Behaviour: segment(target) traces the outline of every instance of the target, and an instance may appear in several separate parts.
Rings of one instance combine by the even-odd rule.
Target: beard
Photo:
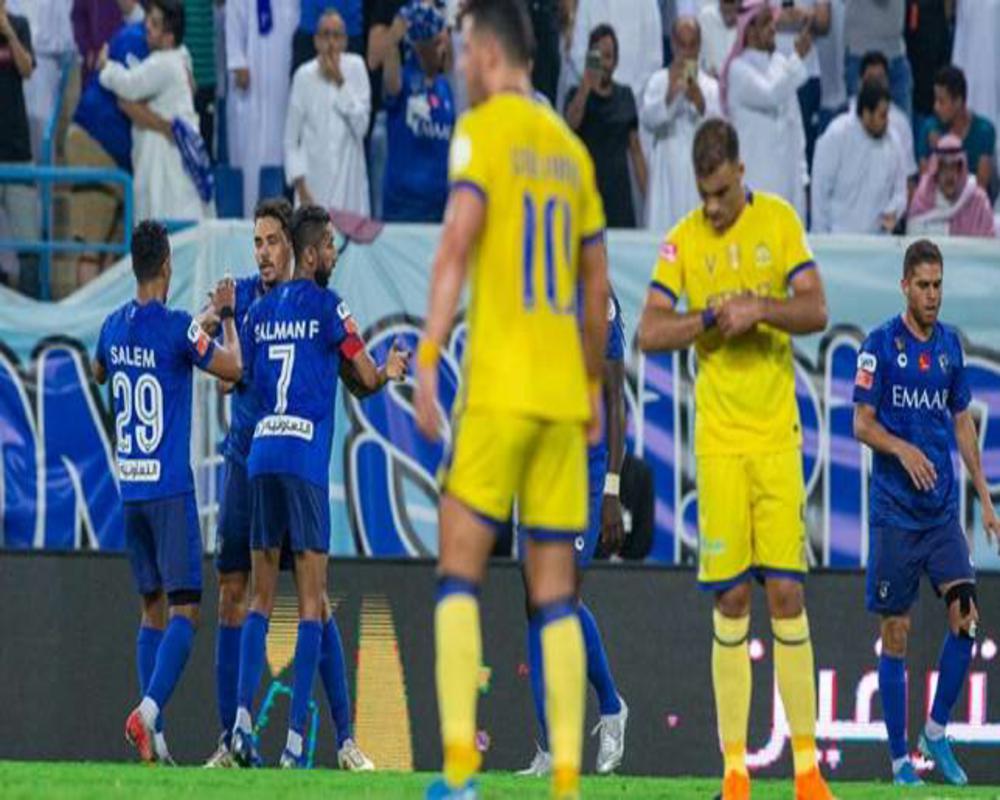
[[[314,276],[314,279],[317,285],[321,288],[327,288],[332,273],[332,269],[327,269],[325,270],[317,270]]]

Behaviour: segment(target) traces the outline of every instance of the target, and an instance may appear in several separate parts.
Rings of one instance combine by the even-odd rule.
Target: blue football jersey
[[[937,323],[930,339],[924,343],[914,336],[900,317],[895,317],[872,332],[863,344],[858,359],[853,401],[875,407],[877,421],[892,434],[918,447],[933,464],[938,477],[932,491],[924,492],[915,487],[898,458],[878,452],[874,452],[869,499],[870,525],[920,529],[937,527],[957,517],[959,488],[953,468],[951,452],[955,442],[953,416],[969,407],[971,396],[965,374],[963,352],[959,337],[953,328]]]
[[[105,321],[100,332],[95,358],[105,369],[110,384],[115,415],[115,431],[119,485],[123,502],[141,501],[167,497],[193,491],[194,486],[190,460],[192,397],[192,367],[205,368],[212,358],[215,345],[190,315],[183,311],[168,309],[158,301],[141,304],[133,300],[113,312]]]
[[[608,301],[608,320],[605,353],[605,360],[612,361],[619,361],[624,360],[625,352],[625,335],[621,309],[619,302],[613,290],[610,290]],[[602,438],[598,443],[590,446],[588,450],[588,461],[592,480],[603,477],[607,464],[607,426],[605,421]],[[606,408],[601,410],[606,414]]]
[[[223,456],[244,465],[249,454],[255,426],[260,415],[260,406],[246,376],[231,392],[230,421],[229,430],[223,445]],[[248,311],[255,301],[265,294],[265,289],[259,276],[240,278],[236,281],[235,292],[234,320],[237,330],[241,330]]]
[[[256,423],[247,466],[250,478],[263,474],[291,474],[324,488],[328,486],[335,397],[341,356],[352,359],[365,347],[347,305],[333,292],[320,288],[313,280],[298,279],[278,286],[253,304],[245,319],[241,333],[246,381],[250,382],[260,404],[262,414]]]

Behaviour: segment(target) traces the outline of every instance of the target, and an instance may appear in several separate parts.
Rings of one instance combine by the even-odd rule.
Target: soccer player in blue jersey
[[[624,756],[624,741],[628,709],[617,688],[609,666],[601,634],[591,610],[579,597],[582,573],[592,560],[600,538],[607,552],[617,552],[622,545],[624,534],[620,497],[620,475],[625,453],[625,420],[624,369],[625,335],[620,306],[614,292],[610,290],[608,302],[608,322],[604,374],[602,386],[605,415],[604,435],[598,443],[588,448],[588,528],[574,543],[577,567],[578,614],[583,635],[588,680],[597,692],[601,719],[596,729],[601,734],[595,770],[600,774],[610,774],[621,764]],[[518,774],[527,776],[544,776],[551,772],[552,762],[545,719],[545,701],[541,633],[541,625],[529,606],[528,611],[528,649],[530,682],[539,731],[536,754],[529,767]]]
[[[171,276],[170,247],[165,227],[154,221],[143,221],[134,229],[131,246],[132,266],[138,283],[136,297],[109,315],[101,328],[92,370],[99,384],[110,380],[114,410],[118,476],[123,506],[126,547],[138,591],[142,597],[142,617],[136,646],[141,702],[126,719],[125,734],[143,761],[170,760],[161,734],[156,733],[160,717],[178,681],[190,653],[201,596],[201,541],[190,461],[192,370],[195,366],[225,380],[239,381],[242,371],[241,351],[233,318],[234,289],[231,279],[220,282],[213,296],[223,325],[223,342],[216,345],[187,312],[165,307]]]
[[[984,527],[989,538],[1000,542],[1000,528],[981,467],[977,433],[969,407],[971,396],[964,370],[964,355],[957,331],[937,321],[942,299],[943,259],[939,248],[927,239],[911,243],[904,256],[902,288],[907,304],[905,312],[874,330],[863,343],[858,359],[854,392],[856,437],[874,450],[869,497],[870,548],[867,577],[867,608],[881,616],[882,649],[879,660],[878,675],[895,783],[909,785],[922,783],[907,755],[905,659],[911,607],[917,596],[921,575],[926,573],[938,595],[945,599],[948,627],[938,663],[939,677],[931,710],[919,739],[919,750],[934,762],[949,783],[963,785],[968,781],[945,736],[946,726],[968,671],[978,620],[974,568],[958,511],[960,486],[952,467],[951,450],[955,442],[980,500]]]
[[[328,617],[326,602],[326,567],[330,541],[329,470],[333,430],[334,397],[339,373],[355,395],[379,391],[389,381],[404,378],[408,354],[393,348],[385,365],[378,369],[368,354],[347,304],[327,287],[335,262],[333,231],[328,212],[316,206],[303,206],[294,213],[291,227],[295,269],[291,280],[274,288],[250,308],[241,330],[247,380],[263,409],[253,433],[247,467],[251,490],[252,600],[242,629],[237,711],[232,740],[232,754],[243,767],[259,763],[252,737],[252,703],[263,672],[267,626],[273,606],[282,547],[293,552],[300,620],[294,662],[293,692],[286,746],[281,757],[281,766],[296,767],[304,765],[303,740],[311,688],[320,657],[324,619]]]

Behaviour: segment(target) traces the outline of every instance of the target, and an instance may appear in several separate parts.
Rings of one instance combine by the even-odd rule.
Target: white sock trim
[[[933,741],[939,740],[945,736],[946,726],[939,724],[931,718],[928,718],[925,725],[924,731],[927,738]]]
[[[286,744],[286,749],[293,755],[298,758],[302,755],[303,742],[302,735],[295,731],[289,730],[287,735]]]
[[[138,709],[140,714],[147,727],[154,728],[157,720],[159,716],[160,710],[156,702],[151,698],[147,696],[141,700]]]
[[[236,718],[234,729],[237,729],[245,733],[252,733],[252,719],[248,709],[242,706],[238,708]]]

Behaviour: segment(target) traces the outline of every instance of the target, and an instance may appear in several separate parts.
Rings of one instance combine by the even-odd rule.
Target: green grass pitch
[[[407,773],[348,774],[322,769],[305,772],[281,772],[271,769],[254,771],[150,768],[137,765],[101,764],[0,762],[0,798],[98,800],[197,800],[217,798],[228,800],[308,800],[401,800],[421,797],[431,775]],[[583,783],[583,798],[711,800],[719,789],[717,780],[636,778],[614,776],[606,778],[587,777]],[[972,787],[953,789],[938,784],[904,791],[882,783],[839,783],[834,788],[839,800],[918,800],[1000,800],[1000,787]],[[487,773],[480,782],[483,799],[544,800],[547,796],[547,783],[539,779],[524,779],[505,773]],[[790,782],[756,781],[753,792],[754,800],[793,800],[793,792]]]

